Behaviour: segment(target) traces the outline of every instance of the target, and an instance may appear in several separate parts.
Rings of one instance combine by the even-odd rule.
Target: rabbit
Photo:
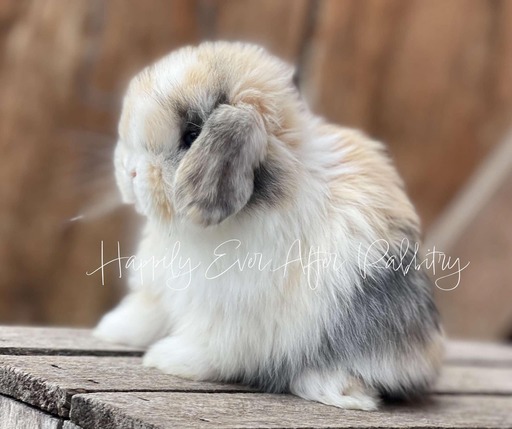
[[[433,298],[431,281],[422,266],[417,267],[420,222],[385,147],[357,130],[330,124],[312,113],[293,82],[294,68],[257,45],[218,41],[180,48],[140,72],[130,83],[124,99],[114,157],[116,180],[125,203],[133,204],[145,220],[136,257],[145,263],[130,272],[128,296],[97,325],[94,335],[105,340],[147,348],[142,364],[182,378],[244,384],[266,392],[287,392],[312,401],[347,409],[376,410],[383,398],[413,398],[426,392],[437,377],[443,353],[443,332]]]

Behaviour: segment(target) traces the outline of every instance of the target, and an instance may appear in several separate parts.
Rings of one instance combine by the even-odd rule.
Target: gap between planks
[[[252,391],[242,386],[188,381],[163,374],[155,370],[142,367],[140,357],[125,356],[127,352],[142,354],[142,350],[104,343],[93,338],[88,330],[69,330],[41,328],[0,328],[0,357],[1,391],[18,399],[65,419],[74,414],[73,406],[87,400],[118,397],[135,398],[144,402],[143,397],[164,397],[152,405],[163,404],[169,398],[185,398],[180,406],[187,407],[192,399],[200,397],[220,407],[228,396],[233,404],[240,399],[243,406],[251,408],[250,403],[261,401],[265,394]],[[444,373],[433,397],[441,404],[451,407],[459,400],[466,404],[472,399],[501,407],[505,404],[512,409],[512,348],[490,343],[462,342],[457,341],[448,343]],[[483,420],[474,421],[481,427],[503,427],[485,413]],[[272,396],[272,401],[293,398],[289,395]],[[302,407],[310,407],[311,403],[295,398]],[[314,404],[326,413],[333,407]],[[130,418],[129,408],[117,411]],[[108,410],[111,405],[95,403],[101,409]],[[417,413],[413,407],[406,407],[403,412]],[[60,355],[69,350],[78,355],[66,356]],[[393,408],[386,407],[380,412],[389,414]],[[157,426],[140,426],[144,428],[168,427],[164,424]],[[99,413],[96,418],[105,418],[106,414]],[[40,355],[29,355],[33,349]],[[280,416],[273,416],[274,424]],[[114,355],[102,355],[103,351]],[[511,428],[512,421],[506,421]]]

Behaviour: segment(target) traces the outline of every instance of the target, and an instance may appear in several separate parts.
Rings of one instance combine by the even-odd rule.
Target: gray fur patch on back
[[[417,270],[412,266],[407,273],[391,268],[379,268],[363,279],[363,285],[348,299],[340,293],[338,305],[333,306],[329,316],[330,322],[315,353],[303,355],[299,365],[292,366],[289,362],[268,362],[255,374],[241,374],[236,380],[255,386],[265,391],[278,392],[287,391],[294,376],[299,374],[306,368],[345,368],[347,372],[357,377],[363,376],[358,372],[358,363],[388,356],[407,356],[408,352],[428,344],[433,334],[440,331],[439,315],[432,297],[432,284],[424,270]],[[398,386],[372,385],[383,393],[393,396],[407,396],[419,393],[427,387],[429,380],[412,385],[406,380]],[[401,256],[399,249],[399,245],[395,245],[393,253],[388,253],[388,257],[400,259],[405,266],[413,262],[414,253],[411,249]],[[370,384],[374,381],[362,380]]]
[[[407,273],[391,267],[386,269],[382,268],[374,270],[372,274],[363,279],[362,287],[356,290],[348,303],[340,303],[341,311],[332,311],[330,328],[325,333],[325,337],[319,350],[319,361],[327,365],[341,362],[354,376],[364,376],[358,372],[358,363],[363,361],[376,362],[390,357],[407,356],[414,350],[426,346],[434,334],[440,331],[439,314],[433,300],[431,280],[423,269],[417,270],[412,266]],[[417,385],[409,385],[406,379],[398,382],[400,386],[375,385],[380,391],[398,396],[414,395],[414,391],[421,391],[427,387],[429,380],[425,380]],[[390,255],[399,258],[406,267],[412,262],[414,252],[409,249],[405,255]]]

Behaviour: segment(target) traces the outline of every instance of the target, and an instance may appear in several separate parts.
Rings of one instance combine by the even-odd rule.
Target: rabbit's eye
[[[186,149],[190,148],[192,144],[198,137],[200,133],[200,129],[189,129],[191,130],[186,130],[182,136],[181,143],[182,148]]]

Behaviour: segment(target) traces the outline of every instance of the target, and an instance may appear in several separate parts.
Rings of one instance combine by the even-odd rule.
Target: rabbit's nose
[[[132,169],[130,172],[130,176],[133,180],[137,175],[137,173],[135,169]]]

